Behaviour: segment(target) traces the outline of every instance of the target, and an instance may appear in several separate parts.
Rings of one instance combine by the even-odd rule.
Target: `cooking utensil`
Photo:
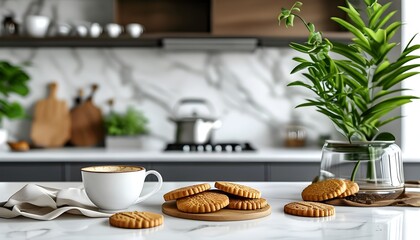
[[[69,140],[71,124],[69,111],[66,101],[56,99],[56,94],[58,85],[52,82],[49,86],[49,95],[46,99],[38,101],[35,107],[34,118],[31,130],[31,139],[36,146],[43,147],[61,147]]]
[[[94,95],[97,90],[98,86],[96,84],[92,85],[91,93],[87,100],[79,105],[72,109],[71,114],[71,118],[72,124],[70,141],[73,145],[78,146],[94,146],[99,144],[103,142],[104,138],[104,131],[103,127],[102,114],[100,109],[94,105],[93,100]]]
[[[193,104],[200,105],[208,110],[210,115],[214,115],[214,109],[212,105],[207,101],[203,99],[189,99],[183,99],[178,102],[174,107],[173,114],[174,117],[168,118],[176,124],[175,143],[191,143],[200,144],[207,143],[211,142],[213,131],[221,127],[221,121],[217,119],[211,117],[199,116],[197,112],[193,111],[189,116],[180,117],[180,109],[188,104]]]

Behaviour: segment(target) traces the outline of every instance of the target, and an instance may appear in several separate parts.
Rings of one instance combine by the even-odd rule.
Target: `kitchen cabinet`
[[[416,180],[416,181],[420,179],[420,164],[416,163],[404,163],[404,174],[405,180]]]
[[[318,175],[319,171],[320,164],[319,162],[297,163],[289,162],[284,163],[270,163],[270,167],[268,168],[267,177],[271,181],[312,181],[314,177]]]
[[[63,164],[59,163],[45,163],[23,162],[18,163],[8,162],[2,162],[0,165],[0,181],[4,182],[5,181],[60,181],[65,181],[65,174]]]
[[[156,170],[161,173],[165,181],[215,181],[219,180],[236,181],[267,181],[265,175],[267,166],[262,163],[204,163],[200,162],[194,163],[169,163],[125,162],[95,162],[39,163],[28,163],[22,162],[20,163],[0,163],[0,181],[81,181],[80,169],[84,167],[98,165],[133,165],[142,166],[149,170],[151,169]],[[145,180],[156,181],[152,175]]]
[[[314,177],[318,175],[319,169],[319,162],[246,162],[236,163],[228,162],[224,163],[220,162],[202,162],[198,161],[194,162],[148,162],[144,161],[138,162],[96,162],[50,162],[46,163],[22,162],[13,163],[7,162],[0,162],[0,181],[81,181],[80,169],[87,166],[100,165],[122,165],[120,164],[143,166],[147,169],[153,169],[159,171],[162,175],[165,181],[217,181],[219,180],[232,181],[312,181]],[[420,163],[404,163],[404,172],[406,180],[419,180]],[[145,180],[150,181],[156,181],[152,175]]]
[[[114,21],[123,25],[134,22],[139,22],[145,26],[145,33],[139,38],[132,38],[125,36],[114,38],[103,36],[95,38],[61,37],[32,38],[28,37],[0,37],[0,47],[161,47],[165,47],[167,39],[211,40],[216,39],[222,39],[226,41],[232,39],[238,40],[251,38],[256,40],[256,46],[286,46],[292,41],[305,41],[307,37],[307,32],[303,24],[297,22],[294,28],[278,27],[277,17],[282,7],[289,7],[294,1],[279,0],[147,0],[114,0]],[[301,14],[309,21],[315,23],[318,29],[324,32],[325,37],[342,41],[349,41],[351,35],[339,28],[330,20],[330,16],[339,16],[343,17],[343,13],[337,9],[337,5],[344,5],[344,0],[334,1],[334,5],[329,0],[302,0],[304,6]]]
[[[229,181],[267,181],[265,174],[267,166],[262,163],[221,163],[199,162],[194,163],[152,163],[151,167],[161,173],[165,181],[216,181],[220,180]]]
[[[212,0],[212,34],[228,36],[251,36],[274,37],[307,37],[308,31],[303,23],[296,19],[293,28],[286,28],[283,23],[281,28],[278,25],[277,18],[282,7],[287,8],[291,7],[294,1],[280,0],[221,0]],[[318,30],[322,31],[326,34],[334,35],[338,36],[344,33],[344,37],[346,32],[339,28],[337,24],[329,19],[333,16],[345,17],[342,11],[337,8],[338,5],[345,5],[345,1],[340,0],[331,2],[331,0],[300,0],[303,4],[300,15],[304,17],[306,21],[314,24]]]

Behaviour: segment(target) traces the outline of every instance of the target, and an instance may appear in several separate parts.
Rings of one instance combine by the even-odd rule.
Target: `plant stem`
[[[361,163],[360,159],[356,164],[354,168],[353,169],[351,176],[351,179],[349,180],[354,181],[355,179],[355,177],[359,167]]]
[[[300,19],[305,26],[309,32],[312,32],[307,23],[303,18],[296,14],[293,14],[294,16]]]
[[[370,146],[368,147],[369,153],[369,160],[367,170],[367,178],[375,181],[376,182],[377,182],[376,173],[376,168],[375,164],[376,154],[375,147]]]

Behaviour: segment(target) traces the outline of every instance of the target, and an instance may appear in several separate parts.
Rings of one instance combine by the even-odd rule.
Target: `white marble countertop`
[[[309,218],[287,215],[283,213],[283,206],[288,202],[300,200],[300,192],[308,183],[264,182],[249,182],[243,183],[259,189],[272,207],[272,215],[263,218],[254,220],[223,222],[215,222],[180,219],[165,215],[164,225],[155,228],[138,230],[114,228],[110,226],[107,218],[90,218],[72,215],[64,215],[52,221],[40,221],[23,218],[7,219],[0,219],[0,239],[82,239],[101,240],[150,239],[157,240],[162,239],[181,240],[192,239],[230,239],[316,239],[335,240],[339,239],[376,240],[401,240],[418,239],[420,232],[418,221],[420,214],[420,208],[408,207],[377,207],[373,208],[337,207],[335,216],[322,218]],[[166,182],[161,190],[156,194],[142,203],[131,207],[130,210],[149,211],[161,213],[161,205],[163,201],[163,194],[173,189],[195,183],[184,182],[180,183]],[[25,185],[25,183],[0,183],[0,201],[5,201],[12,194]],[[61,183],[37,183],[41,185],[58,188],[75,187],[80,186],[81,182],[63,182]],[[150,188],[155,183],[146,183],[145,188]]]
[[[36,149],[25,152],[13,152],[4,150],[0,152],[0,162],[88,162],[96,161],[101,162],[111,161],[140,162],[193,162],[197,161],[222,162],[319,162],[321,158],[321,149],[310,148],[282,149],[263,149],[253,152],[230,153],[224,152],[220,153],[192,152],[187,153],[181,152],[147,151],[142,151],[130,149],[120,149],[120,150],[101,148],[61,148],[57,149]]]

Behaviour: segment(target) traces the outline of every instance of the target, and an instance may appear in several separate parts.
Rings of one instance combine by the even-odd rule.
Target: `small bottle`
[[[301,147],[305,146],[306,140],[306,131],[304,127],[299,125],[294,125],[292,124],[287,127],[286,131],[285,146],[288,147]]]
[[[3,34],[7,36],[16,35],[18,35],[19,31],[19,25],[14,21],[13,16],[9,15],[5,17],[2,24],[3,26]]]

